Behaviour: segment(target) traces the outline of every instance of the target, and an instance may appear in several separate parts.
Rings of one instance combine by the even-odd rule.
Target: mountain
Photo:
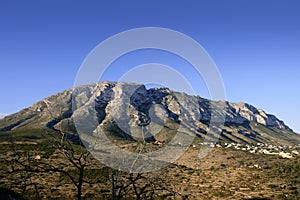
[[[200,139],[207,137],[216,139],[220,134],[220,140],[246,144],[257,143],[288,145],[298,145],[300,140],[300,136],[275,116],[264,112],[264,111],[246,103],[233,103],[225,101],[213,101],[202,98],[198,96],[193,96],[183,93],[175,92],[167,88],[155,88],[147,90],[144,85],[132,83],[114,82],[102,82],[89,85],[75,87],[44,99],[17,113],[8,116],[0,120],[0,131],[21,130],[44,128],[63,131],[72,137],[77,131],[81,134],[81,138],[90,144],[93,139],[90,135],[95,135],[98,130],[107,133],[113,138],[133,140],[142,137],[141,134],[150,142],[159,141],[169,142],[178,131],[188,135],[192,135]]]

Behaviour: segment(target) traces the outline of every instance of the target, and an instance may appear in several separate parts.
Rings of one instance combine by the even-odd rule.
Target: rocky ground
[[[283,158],[279,155],[268,155],[261,153],[251,153],[245,150],[233,148],[219,147],[216,145],[208,156],[202,159],[198,158],[200,146],[198,142],[194,142],[188,150],[176,162],[161,170],[156,172],[144,174],[148,179],[155,177],[155,180],[162,179],[165,185],[169,188],[178,193],[175,199],[282,199],[300,199],[300,156],[294,154],[292,158]],[[22,184],[16,185],[16,182],[26,178],[36,184],[39,194],[42,199],[74,199],[76,196],[76,188],[69,179],[59,172],[39,173],[33,173],[27,176],[21,173],[11,173],[13,163],[10,162],[14,156],[9,144],[1,144],[1,178],[0,187],[12,190],[17,193],[22,194],[23,198],[28,199],[35,199],[35,191],[33,185],[29,186],[25,191],[22,191]],[[83,186],[83,199],[111,199],[111,185],[110,176],[111,170],[94,159],[91,158],[90,163],[85,172],[85,182]],[[44,149],[39,143],[34,144],[28,142],[23,144],[19,143],[15,145],[18,151],[32,152],[30,154],[36,163],[42,162],[54,164],[70,170],[75,170],[58,151],[50,151],[46,145]],[[174,198],[172,195],[159,191],[155,199]]]

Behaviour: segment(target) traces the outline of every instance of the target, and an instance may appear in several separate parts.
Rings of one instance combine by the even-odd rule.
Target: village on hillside
[[[216,143],[218,144],[207,142],[202,142],[198,144],[200,145],[209,146],[212,148],[232,148],[237,150],[246,151],[253,154],[259,154],[274,155],[279,156],[283,158],[287,158],[289,159],[295,157],[300,156],[300,143],[296,146],[275,145],[260,143],[253,144],[249,145],[250,144],[230,143],[226,142],[222,143]],[[192,145],[193,148],[197,147],[195,146],[197,145]]]

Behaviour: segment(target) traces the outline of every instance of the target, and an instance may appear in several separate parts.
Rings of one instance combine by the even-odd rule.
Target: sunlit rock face
[[[291,129],[275,116],[265,113],[264,111],[246,103],[233,103],[225,101],[213,101],[202,98],[198,96],[192,96],[185,93],[175,92],[167,88],[154,88],[148,89],[142,84],[118,82],[101,82],[88,85],[75,87],[44,99],[19,112],[6,117],[0,121],[0,131],[4,131],[27,127],[45,127],[57,130],[62,130],[71,134],[76,131],[83,132],[94,132],[97,130],[106,128],[114,132],[119,132],[130,133],[130,137],[141,137],[142,127],[147,137],[152,141],[157,139],[153,131],[159,132],[163,127],[170,128],[165,126],[166,122],[180,125],[184,123],[188,131],[192,134],[196,134],[201,137],[214,128],[223,134],[220,136],[230,140],[234,140],[250,142],[264,141],[258,137],[265,137],[265,130],[271,131],[276,131],[281,135],[294,132]],[[210,121],[215,121],[219,125],[212,125]],[[255,127],[265,127],[264,132],[261,128],[256,130]],[[251,138],[247,141],[245,137]]]

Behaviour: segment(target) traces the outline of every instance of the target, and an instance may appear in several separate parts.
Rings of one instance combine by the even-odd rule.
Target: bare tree
[[[84,179],[84,171],[88,164],[88,160],[90,155],[90,153],[80,145],[79,150],[76,151],[76,147],[78,148],[78,146],[75,146],[72,142],[64,137],[64,133],[62,133],[61,140],[57,140],[55,136],[53,137],[54,139],[54,146],[55,144],[57,150],[62,153],[67,160],[74,166],[77,171],[77,175],[73,175],[64,170],[60,171],[69,178],[77,189],[77,199],[80,200],[82,199],[82,190]]]
[[[128,170],[130,172],[125,172],[115,171],[111,174],[112,198],[113,200],[117,200],[124,199],[127,197],[134,198],[138,200],[145,199],[154,199],[160,196],[159,195],[164,193],[168,196],[173,196],[174,198],[179,197],[184,197],[180,193],[176,192],[174,188],[172,188],[167,184],[165,171],[166,170],[162,169],[156,172],[140,173],[131,173],[132,169],[138,160],[140,155],[145,151],[147,143],[143,131],[143,125],[141,128],[142,140],[138,142],[139,144],[136,150],[137,156]]]
[[[68,178],[76,188],[77,192],[76,196],[78,200],[82,199],[82,189],[84,181],[84,173],[87,166],[90,158],[90,154],[83,146],[80,141],[76,144],[67,137],[67,133],[64,132],[63,123],[59,123],[60,128],[56,129],[52,128],[56,131],[47,131],[43,134],[47,140],[50,144],[51,148],[54,148],[55,152],[59,152],[67,160],[69,164],[75,168],[76,173],[70,172],[67,168],[58,166],[48,161],[33,158],[37,153],[30,152],[22,151],[16,149],[16,145],[13,140],[11,144],[14,153],[14,157],[11,161],[12,163],[12,167],[11,174],[23,173],[23,176],[14,184],[18,185],[22,182],[23,193],[29,186],[34,186],[36,195],[36,199],[40,199],[37,183],[33,181],[33,177],[42,174],[54,172],[58,172],[62,174]],[[60,122],[64,119],[64,113],[62,105],[58,107],[59,111],[58,115],[53,112],[49,105],[49,101],[45,100],[44,101],[47,110],[53,121]],[[76,134],[73,136],[79,138]],[[69,127],[69,124],[65,125]]]
[[[34,188],[35,199],[40,200],[40,196],[39,191],[38,184],[33,180],[36,172],[39,171],[35,166],[31,164],[31,157],[29,153],[28,152],[25,156],[23,155],[15,149],[14,150],[15,154],[15,158],[12,160],[13,166],[12,164],[12,169],[9,174],[18,174],[18,175],[17,179],[14,179],[14,185],[19,185],[22,191],[21,195],[24,195],[25,191],[29,188],[33,186]],[[14,144],[13,147],[14,149]]]
[[[145,199],[163,199],[167,197],[171,197],[174,199],[186,199],[188,197],[176,191],[176,188],[171,184],[173,183],[168,182],[166,177],[167,173],[165,169],[160,169],[162,170],[156,172],[142,173],[130,173],[115,171],[111,174],[111,183],[112,199],[115,200],[127,199],[127,198],[140,200]]]
[[[68,177],[77,190],[77,194],[76,195],[78,200],[82,200],[82,190],[84,179],[84,173],[85,169],[88,164],[89,152],[82,147],[78,147],[73,144],[67,139],[61,138],[59,141],[56,136],[53,135],[53,142],[56,148],[69,162],[76,169],[76,173],[72,173],[63,167],[60,167],[48,161],[39,160],[34,157],[35,154],[27,152],[21,152],[15,149],[15,144],[12,144],[13,149],[14,153],[14,157],[11,161],[12,167],[11,173],[22,175],[15,184],[17,185],[21,184],[24,192],[29,186],[34,186],[35,191],[36,195],[36,199],[40,199],[38,191],[38,184],[32,180],[32,179],[40,174],[44,173],[58,172]]]

